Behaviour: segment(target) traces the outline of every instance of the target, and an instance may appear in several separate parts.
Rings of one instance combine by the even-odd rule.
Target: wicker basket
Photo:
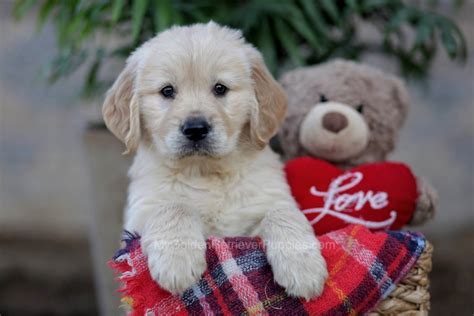
[[[433,246],[428,241],[424,251],[413,268],[409,272],[400,282],[392,293],[378,305],[376,309],[368,314],[369,316],[386,315],[401,315],[405,316],[412,315],[427,315],[430,307],[429,280],[428,275],[432,268],[432,260]]]

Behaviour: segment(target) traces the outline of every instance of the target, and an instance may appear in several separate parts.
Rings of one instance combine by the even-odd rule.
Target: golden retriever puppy
[[[205,241],[208,236],[260,236],[265,241],[268,260],[272,267],[276,282],[285,288],[288,294],[308,299],[321,293],[327,275],[326,264],[320,253],[320,246],[306,218],[299,210],[291,195],[278,157],[267,147],[267,142],[277,131],[286,111],[287,101],[284,92],[265,67],[261,54],[243,39],[241,32],[211,23],[172,28],[147,41],[129,57],[125,68],[107,94],[103,109],[104,119],[109,129],[126,144],[128,152],[137,152],[129,173],[130,183],[125,218],[125,229],[139,233],[152,277],[164,288],[178,295],[199,280],[206,267],[205,256]]]

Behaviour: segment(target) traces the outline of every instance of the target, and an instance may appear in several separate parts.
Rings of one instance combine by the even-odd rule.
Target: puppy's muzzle
[[[194,142],[198,142],[205,139],[208,135],[211,129],[211,125],[208,122],[204,117],[192,117],[187,119],[181,127],[181,131],[184,136],[189,140]]]

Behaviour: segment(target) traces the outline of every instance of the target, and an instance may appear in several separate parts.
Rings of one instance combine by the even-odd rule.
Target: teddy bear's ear
[[[398,109],[400,114],[398,123],[398,127],[401,127],[405,121],[408,112],[410,100],[408,90],[404,82],[397,78],[390,78],[393,84],[392,93],[392,97]]]

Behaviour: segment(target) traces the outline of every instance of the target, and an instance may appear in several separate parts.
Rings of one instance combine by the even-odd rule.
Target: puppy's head
[[[128,152],[133,152],[143,141],[153,145],[161,156],[172,159],[179,159],[190,156],[200,156],[221,157],[229,154],[242,146],[261,149],[277,131],[286,111],[287,101],[284,92],[268,71],[259,52],[252,46],[245,42],[240,31],[233,30],[211,23],[171,28],[145,43],[129,57],[125,68],[107,94],[103,107],[104,120],[108,128],[127,145]]]

